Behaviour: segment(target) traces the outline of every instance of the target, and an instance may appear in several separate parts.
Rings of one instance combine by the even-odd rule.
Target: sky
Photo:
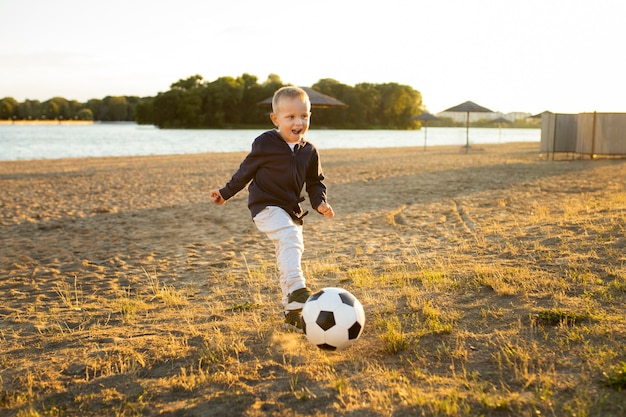
[[[420,92],[427,111],[435,113],[469,100],[495,111],[539,113],[546,110],[560,113],[601,112],[626,112],[626,2],[622,0],[310,0],[225,0],[110,0],[106,1],[74,0],[0,0],[0,96],[44,101],[56,96],[81,101],[109,96],[153,96],[170,89],[170,84],[198,73],[208,82],[224,76],[255,75],[261,84],[271,74],[277,74],[285,84],[309,86],[326,77],[351,86],[361,83],[398,83],[410,86]]]

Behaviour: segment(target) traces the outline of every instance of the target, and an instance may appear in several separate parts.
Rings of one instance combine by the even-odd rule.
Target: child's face
[[[310,121],[310,102],[297,97],[284,97],[279,100],[277,111],[269,116],[276,127],[277,126],[280,134],[285,141],[291,143],[297,143],[303,138],[309,127]]]

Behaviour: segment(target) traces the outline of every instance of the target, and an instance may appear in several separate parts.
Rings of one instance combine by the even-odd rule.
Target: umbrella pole
[[[469,112],[467,112],[466,115],[466,153],[470,152],[469,151]]]
[[[425,121],[424,126],[425,131],[424,140],[424,151],[426,151],[427,145],[427,121]]]

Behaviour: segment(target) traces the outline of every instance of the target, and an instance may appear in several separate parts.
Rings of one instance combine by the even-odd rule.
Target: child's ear
[[[278,127],[278,118],[276,114],[274,113],[270,113],[270,118],[273,124],[277,127]]]

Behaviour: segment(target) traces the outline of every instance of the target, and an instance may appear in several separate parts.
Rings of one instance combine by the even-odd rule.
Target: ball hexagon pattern
[[[305,304],[302,311],[303,329],[308,340],[321,349],[328,350],[342,350],[353,344],[361,335],[365,322],[365,315],[362,305],[356,297],[343,288],[327,287],[311,295]]]

